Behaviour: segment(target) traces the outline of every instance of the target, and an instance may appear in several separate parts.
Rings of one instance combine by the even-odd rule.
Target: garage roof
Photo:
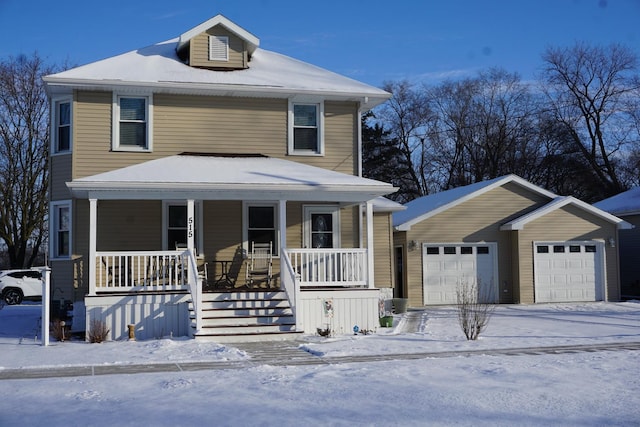
[[[571,196],[558,197],[549,203],[529,213],[507,223],[501,226],[499,230],[522,230],[526,224],[567,205],[573,205],[607,221],[617,225],[617,229],[632,229],[633,225],[619,218],[593,206]]]
[[[405,204],[407,208],[405,211],[394,213],[393,218],[393,225],[398,230],[409,230],[411,226],[428,218],[487,192],[493,189],[504,185],[508,183],[515,183],[532,191],[547,197],[553,200],[557,195],[533,184],[514,174],[511,174],[490,180],[484,181],[421,197]]]

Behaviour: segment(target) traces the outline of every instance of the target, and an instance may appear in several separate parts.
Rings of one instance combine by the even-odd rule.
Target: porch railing
[[[287,249],[286,253],[290,260],[292,269],[295,273],[297,281],[301,287],[315,286],[320,287],[336,286],[353,287],[364,287],[368,286],[367,250],[358,248],[350,249],[340,248],[338,249]]]
[[[96,252],[96,269],[95,292],[132,291],[161,291],[188,290],[188,268],[189,252],[181,251],[129,251],[125,252]]]

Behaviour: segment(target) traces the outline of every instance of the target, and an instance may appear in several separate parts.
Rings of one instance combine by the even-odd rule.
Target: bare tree
[[[11,268],[20,268],[32,265],[43,243],[46,234],[48,175],[49,107],[42,80],[43,76],[52,72],[53,68],[45,65],[43,61],[36,53],[32,57],[20,56],[0,62],[0,199],[0,237],[6,245]]]
[[[484,295],[482,291],[483,288],[478,277],[477,284],[466,280],[461,281],[458,285],[456,290],[457,304],[457,315],[459,324],[468,341],[469,340],[476,340],[485,329],[488,324],[496,306],[493,304],[489,295]]]
[[[595,201],[619,193],[627,188],[621,173],[626,159],[639,145],[637,114],[639,108],[637,67],[638,59],[630,49],[616,43],[607,47],[594,47],[579,43],[569,48],[548,48],[542,57],[545,63],[543,78],[546,94],[550,102],[555,119],[566,129],[574,146],[580,153],[592,173],[593,181],[586,201]]]
[[[397,200],[401,202],[409,201],[413,198],[428,194],[434,190],[430,176],[430,159],[425,144],[425,126],[429,123],[430,113],[425,93],[416,89],[412,84],[407,81],[395,82],[386,82],[384,86],[385,90],[393,94],[392,98],[380,108],[379,113],[380,118],[395,140],[407,172],[404,177],[403,188],[399,193],[407,196],[405,200]]]

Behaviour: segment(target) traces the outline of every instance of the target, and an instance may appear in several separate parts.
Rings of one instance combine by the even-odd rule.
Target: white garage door
[[[426,243],[422,245],[423,268],[423,286],[424,304],[456,304],[456,291],[460,283],[476,284],[480,283],[480,293],[494,303],[498,301],[497,255],[497,243],[463,244],[459,243],[445,244],[440,243],[430,244]]]
[[[572,302],[595,301],[603,299],[604,271],[604,243],[594,241],[580,242],[569,242],[534,242],[535,288],[535,301],[540,303],[547,302]]]

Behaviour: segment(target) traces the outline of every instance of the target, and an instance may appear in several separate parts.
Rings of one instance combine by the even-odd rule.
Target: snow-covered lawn
[[[505,356],[483,355],[360,363],[285,367],[264,365],[241,369],[0,381],[0,425],[94,426],[179,426],[184,425],[249,426],[349,425],[590,426],[640,426],[640,352],[621,350],[562,354]],[[640,302],[619,303],[561,304],[526,306],[515,305],[499,306],[480,340],[468,343],[460,331],[452,308],[429,308],[420,332],[400,334],[383,328],[371,335],[348,335],[331,338],[307,337],[301,348],[328,360],[335,356],[428,352],[634,342],[640,342]],[[0,309],[0,369],[27,367],[231,360],[244,360],[250,356],[232,346],[178,339],[92,344],[80,342],[53,343],[45,348],[34,341],[40,305],[25,305]]]

